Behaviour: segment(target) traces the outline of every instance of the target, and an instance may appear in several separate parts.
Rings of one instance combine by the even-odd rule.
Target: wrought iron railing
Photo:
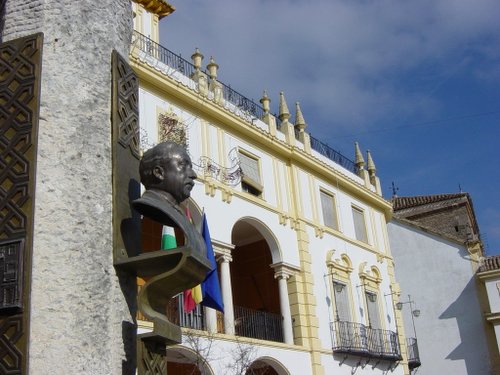
[[[157,59],[168,66],[179,71],[179,72],[188,77],[192,76],[195,70],[194,65],[180,56],[164,47],[142,34],[136,31],[134,31],[132,39],[132,45],[140,50]]]
[[[135,31],[134,30],[133,42],[132,40],[133,45],[142,51],[156,58],[163,63],[177,70],[187,77],[191,77],[196,70],[194,65],[180,56],[172,52],[159,44],[154,42],[149,38]],[[219,81],[222,86],[223,96],[225,100],[233,104],[241,110],[257,118],[262,119],[264,115],[264,109],[258,104],[239,93],[227,85]]]
[[[132,45],[140,50],[153,57],[170,67],[178,71],[185,76],[191,78],[195,72],[195,68],[193,64],[142,34],[134,30],[132,41]],[[219,81],[222,86],[223,97],[227,102],[231,103],[244,112],[255,118],[263,119],[264,115],[264,109],[258,104],[239,93],[227,85]],[[353,161],[344,156],[326,144],[311,136],[311,148],[329,159],[354,173],[358,173]],[[278,119],[276,118],[278,130],[282,130]]]
[[[397,334],[395,332],[388,330],[367,328],[368,340],[368,349],[371,354],[378,357],[386,359],[393,359],[397,360],[401,359],[401,355],[399,342]]]
[[[396,361],[401,359],[401,355],[398,337],[396,333],[389,330],[367,328],[364,324],[343,321],[331,322],[332,344],[332,348],[333,352],[364,356]]]
[[[417,340],[416,338],[407,338],[407,343],[408,361],[408,365],[410,369],[411,370],[420,366],[421,364],[418,347]]]
[[[249,309],[243,307],[235,306],[234,309],[236,335],[264,340],[280,342],[284,342],[283,337],[283,319],[281,315],[272,313]]]
[[[340,321],[338,322],[331,323],[332,339],[334,352],[340,352],[357,353],[361,354],[368,353],[368,348],[366,328],[363,324]]]
[[[355,174],[357,174],[357,168],[354,162],[329,146],[310,135],[310,140],[311,148],[329,159]]]
[[[206,330],[204,314],[202,306],[198,304],[192,312],[186,313],[183,308],[184,298],[183,294],[181,293],[169,300],[166,309],[166,314],[170,322],[171,322],[182,327],[194,329],[199,330]]]

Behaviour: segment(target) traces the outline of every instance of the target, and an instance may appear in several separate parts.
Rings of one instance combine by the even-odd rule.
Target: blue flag
[[[202,236],[205,242],[207,251],[207,257],[211,265],[211,270],[207,273],[206,277],[201,286],[203,298],[201,305],[215,309],[219,311],[224,312],[223,304],[219,280],[217,270],[217,265],[214,254],[207,222],[206,213],[203,217]]]

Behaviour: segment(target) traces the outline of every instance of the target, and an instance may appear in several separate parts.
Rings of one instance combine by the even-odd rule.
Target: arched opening
[[[235,331],[237,335],[241,336],[274,341],[283,342],[283,320],[280,308],[280,298],[278,284],[274,276],[274,271],[270,266],[277,257],[277,247],[275,242],[269,243],[268,239],[273,239],[272,235],[262,223],[252,219],[242,219],[235,224],[232,231],[232,243],[236,246],[232,252],[231,275],[235,321]],[[274,258],[271,246],[274,250]]]
[[[167,365],[167,374],[186,375],[213,375],[213,372],[203,358],[206,353],[198,353],[190,349],[181,346],[177,346],[172,348],[168,348],[166,357]]]
[[[267,357],[262,357],[255,361],[251,365],[246,372],[245,375],[289,375],[289,373],[282,364],[274,359]]]

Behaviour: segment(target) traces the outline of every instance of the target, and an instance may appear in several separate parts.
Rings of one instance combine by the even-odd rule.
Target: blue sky
[[[219,79],[244,95],[258,102],[264,89],[268,91],[273,112],[277,112],[279,92],[283,90],[292,113],[296,100],[300,103],[310,133],[348,157],[354,159],[354,142],[358,141],[363,151],[370,150],[375,162],[385,198],[391,198],[393,181],[398,188],[398,195],[403,196],[455,193],[461,190],[471,194],[488,256],[500,253],[500,111],[500,2],[496,0],[343,1],[333,0],[303,1],[299,0],[247,1],[223,0],[171,0],[177,11],[160,22],[160,40],[162,45],[189,60],[196,46],[205,55],[204,66],[212,55],[219,65]]]

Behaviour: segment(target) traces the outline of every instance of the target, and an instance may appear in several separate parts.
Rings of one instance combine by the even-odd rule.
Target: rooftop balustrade
[[[133,47],[173,69],[185,76],[191,79],[196,71],[196,67],[190,62],[147,37],[134,30],[132,41]],[[230,86],[218,81],[222,86],[222,95],[224,99],[252,118],[263,120],[265,115],[265,111],[263,107],[231,88]],[[354,162],[326,144],[311,136],[311,148],[315,151],[351,172],[356,174],[357,170]],[[279,120],[276,116],[278,130],[281,130]],[[209,76],[209,72],[203,72]]]

